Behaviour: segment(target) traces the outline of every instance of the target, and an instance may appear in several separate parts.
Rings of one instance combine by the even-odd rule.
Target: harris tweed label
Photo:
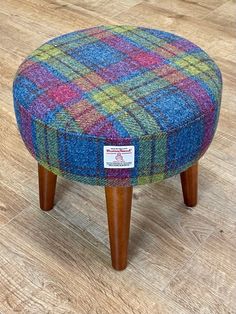
[[[134,156],[135,150],[134,146],[104,146],[104,168],[134,168]]]

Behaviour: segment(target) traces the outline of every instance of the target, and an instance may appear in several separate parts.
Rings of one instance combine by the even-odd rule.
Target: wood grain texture
[[[48,312],[61,313],[175,313],[176,308],[186,314],[184,309],[165,297],[161,291],[153,292],[149,285],[141,282],[135,272],[128,269],[124,272],[116,272],[110,266],[110,257],[104,254],[98,249],[85,240],[78,234],[71,232],[59,222],[36,208],[31,207],[4,228],[0,234],[1,273],[0,288],[0,311],[12,310],[24,313],[29,312],[44,313]],[[27,299],[30,292],[31,298]]]
[[[193,207],[197,205],[198,195],[198,163],[197,163],[192,166],[181,173],[180,174],[182,188],[184,201],[186,205],[186,206]]]
[[[57,175],[56,175],[39,164],[38,165],[38,172],[39,192],[39,200],[40,208],[45,211],[48,211],[52,209],[54,205],[54,200],[56,187]]]
[[[176,1],[168,0],[158,0],[160,1],[152,0],[147,0],[148,3],[156,5],[159,9],[163,9],[169,12],[170,14],[174,12],[180,16],[189,16],[195,18],[201,18],[212,12],[212,10],[216,9],[217,7],[222,5],[224,1],[194,1],[174,0]]]
[[[2,184],[0,186],[0,228],[7,223],[13,218],[26,208],[27,208],[30,203],[18,194],[17,194],[7,186],[6,186]]]
[[[133,187],[105,187],[106,202],[108,222],[109,231],[110,247],[112,263],[113,268],[117,270],[124,270],[127,266],[129,237],[130,229],[131,211],[133,191]]]
[[[236,268],[235,264],[236,256],[236,252],[235,229],[233,232],[225,229],[218,229],[209,237],[207,242],[201,247],[186,266],[178,274],[172,281],[165,291],[167,295],[170,295],[177,302],[181,304],[187,309],[197,313],[235,313],[236,309],[235,305],[236,293]],[[216,258],[209,258],[212,256]],[[208,305],[206,309],[206,304]]]
[[[182,313],[236,313],[236,209],[236,110],[235,19],[236,1],[214,0],[197,0],[149,1],[129,0],[125,1],[43,0],[3,0],[0,5],[0,164],[0,312],[5,314],[20,313],[141,313]],[[210,148],[200,162],[198,205],[191,211],[183,205],[179,175],[160,183],[134,188],[129,250],[129,267],[123,272],[115,272],[110,265],[109,241],[104,191],[103,187],[92,187],[58,178],[54,209],[47,214],[39,210],[38,197],[37,164],[25,148],[17,131],[12,101],[12,82],[18,66],[25,56],[42,43],[59,34],[101,24],[132,24],[163,29],[184,36],[199,45],[216,60],[222,70],[224,85],[221,114],[217,133]]]
[[[63,5],[62,3],[66,2],[66,5],[73,5],[73,7],[84,8],[84,9],[104,15],[108,17],[112,17],[118,14],[122,14],[122,12],[124,12],[128,9],[133,7],[135,5],[142,2],[142,0],[128,0],[130,1],[122,0],[92,0],[88,1],[84,0],[76,1],[78,0],[74,0],[58,1],[58,0],[54,2],[56,3],[60,3]]]

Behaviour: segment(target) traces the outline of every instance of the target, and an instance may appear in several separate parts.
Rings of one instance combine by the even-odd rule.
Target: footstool
[[[69,33],[53,39],[41,46],[29,55],[21,65],[15,77],[13,88],[15,112],[20,133],[28,150],[38,162],[40,206],[42,210],[50,210],[53,206],[57,175],[88,184],[105,186],[112,264],[115,269],[122,270],[127,266],[127,257],[133,186],[157,182],[180,173],[185,205],[194,207],[197,202],[197,182],[198,170],[197,161],[207,150],[216,130],[220,108],[222,83],[220,70],[212,59],[200,48],[188,40],[167,32],[142,27],[109,25],[91,28]]]

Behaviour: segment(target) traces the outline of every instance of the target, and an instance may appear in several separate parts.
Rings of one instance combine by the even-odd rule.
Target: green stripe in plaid
[[[220,107],[222,83],[220,70],[211,58],[199,47],[187,40],[173,34],[157,30],[131,26],[116,26],[110,25],[81,30],[54,38],[31,53],[21,65],[16,75],[13,88],[15,111],[20,132],[26,146],[39,163],[56,174],[86,183],[97,185],[125,186],[149,183],[159,181],[178,173],[195,163],[204,153],[210,144],[216,129]],[[119,146],[133,145],[135,149],[135,163],[133,168],[125,169],[105,169],[103,151],[104,145]]]

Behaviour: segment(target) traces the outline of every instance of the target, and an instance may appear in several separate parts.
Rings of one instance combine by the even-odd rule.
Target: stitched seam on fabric
[[[176,130],[180,130],[202,118],[205,118],[206,116],[207,115],[203,114],[197,117],[193,120],[188,121],[184,124],[179,127],[171,129],[170,129],[166,132],[160,132],[160,131],[154,134],[150,134],[138,137],[127,137],[113,138],[105,137],[93,136],[89,134],[79,134],[76,132],[66,132],[69,135],[73,135],[79,138],[84,139],[88,138],[102,140],[100,141],[108,140],[112,142],[112,141],[117,140],[123,141],[132,139],[133,140],[137,140],[149,139],[159,137],[162,135],[170,134],[176,131]],[[52,127],[49,125],[45,124],[34,116],[30,115],[34,121],[35,121],[48,129],[51,129],[61,134],[65,133],[63,130]],[[25,109],[22,105],[19,104],[17,105]],[[28,110],[27,112],[26,110],[27,114],[29,114]]]

